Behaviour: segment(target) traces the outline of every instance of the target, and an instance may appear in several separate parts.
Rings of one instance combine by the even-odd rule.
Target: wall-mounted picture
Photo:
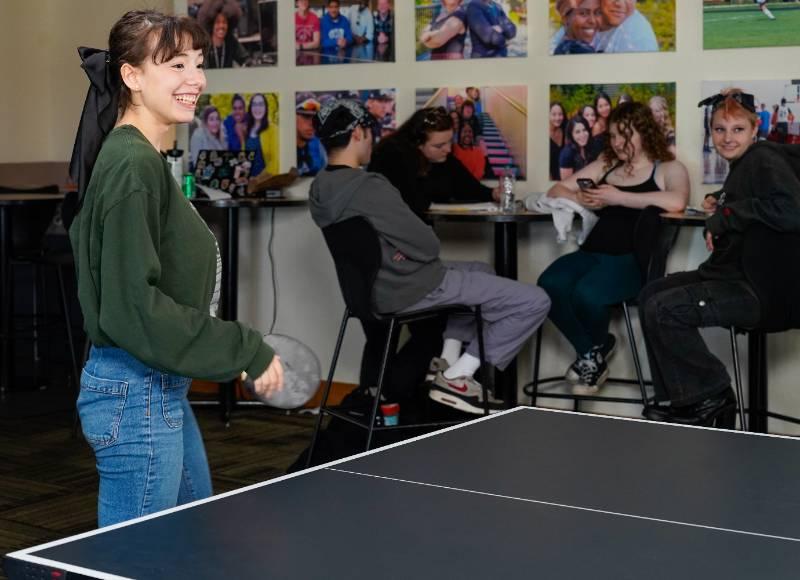
[[[318,91],[312,92],[297,92],[295,96],[296,146],[297,171],[302,176],[314,176],[328,163],[325,151],[314,130],[313,119],[320,107],[329,101],[347,98],[358,100],[364,104],[372,117],[371,130],[375,144],[396,130],[397,126],[396,105],[396,89],[369,89],[367,90]]]
[[[450,87],[416,90],[417,108],[442,106],[448,110],[454,122],[452,153],[477,179],[496,179],[508,168],[521,180],[526,180],[527,173],[527,86],[471,86],[467,87]]]
[[[676,101],[676,83],[638,83],[634,84],[559,85],[551,85],[548,128],[549,138],[549,177],[554,181],[565,179],[598,158],[606,145],[609,126],[609,118],[613,110],[622,103],[631,101],[647,103],[665,136],[670,148],[674,154],[676,137],[674,124]]]
[[[273,175],[280,174],[279,121],[279,102],[277,93],[220,93],[200,95],[197,106],[197,115],[190,127],[190,170],[194,171],[202,158],[211,158],[202,152],[225,151],[245,154],[235,158],[250,162],[248,169],[249,174],[243,178],[255,177],[265,172]],[[215,155],[214,159],[223,158]]]
[[[703,0],[703,31],[704,49],[799,46],[800,42],[800,4],[794,0]]]
[[[675,51],[675,0],[550,0],[551,55]]]
[[[527,53],[527,0],[416,0],[415,32],[417,60],[452,60],[484,58],[525,57]]]
[[[702,83],[702,94],[704,98],[719,93],[726,88],[738,88],[754,96],[756,111],[758,118],[758,139],[781,143],[800,144],[800,79],[788,80],[724,81],[707,81]],[[703,183],[714,184],[723,183],[728,173],[728,162],[719,156],[713,148],[710,122],[712,111],[710,105],[698,109],[698,128],[702,133]]]
[[[295,4],[295,38],[296,62],[297,66],[329,64],[352,64],[378,62],[395,62],[395,32],[394,0],[293,0]]]
[[[188,0],[188,15],[197,20],[209,34],[211,41],[204,61],[205,69],[212,69],[276,65],[278,57],[277,38],[277,0]]]

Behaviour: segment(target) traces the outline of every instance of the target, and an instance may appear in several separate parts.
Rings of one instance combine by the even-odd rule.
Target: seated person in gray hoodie
[[[365,217],[379,234],[383,259],[373,290],[374,309],[381,313],[393,313],[456,304],[482,307],[486,361],[502,370],[512,361],[525,342],[546,318],[550,304],[549,298],[539,287],[496,276],[489,265],[478,262],[444,262],[439,258],[440,242],[430,226],[426,225],[404,202],[400,193],[383,175],[360,169],[370,161],[372,145],[369,114],[358,101],[340,100],[325,104],[314,119],[316,132],[328,154],[328,165],[314,180],[309,193],[312,218],[320,228],[357,216]],[[431,362],[437,369],[430,393],[430,399],[463,411],[478,414],[483,412],[482,387],[473,377],[479,366],[478,347],[474,317],[469,315],[453,315],[448,318],[442,357]],[[491,400],[490,408],[499,409],[499,405]]]

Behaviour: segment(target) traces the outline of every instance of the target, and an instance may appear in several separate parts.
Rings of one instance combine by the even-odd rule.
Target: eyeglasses
[[[422,120],[424,125],[434,126],[439,125],[445,118],[449,118],[449,114],[446,108],[442,106],[431,108],[427,109],[424,116]]]
[[[703,100],[698,103],[698,107],[705,106],[710,106],[713,110],[722,105],[727,98],[730,98],[734,100],[747,110],[754,113],[756,112],[755,99],[753,95],[748,93],[738,92],[725,95],[721,94],[714,95]]]

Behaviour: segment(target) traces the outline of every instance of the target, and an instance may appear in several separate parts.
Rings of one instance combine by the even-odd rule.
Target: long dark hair
[[[253,99],[260,96],[264,102],[265,112],[264,116],[261,120],[257,132],[259,134],[269,128],[269,105],[265,95],[261,93],[256,93],[251,96],[246,116],[247,121],[246,130],[246,138],[248,137],[256,122],[256,121],[252,114]]]
[[[591,128],[587,120],[582,115],[578,114],[571,118],[567,124],[565,135],[566,143],[570,144],[580,151],[582,148],[584,152],[588,148],[589,142],[581,148],[574,140],[572,136],[574,130],[577,125],[582,125],[588,133],[588,139],[591,139]]]
[[[431,133],[452,130],[454,126],[452,118],[445,107],[428,107],[416,111],[411,117],[402,124],[398,128],[393,134],[385,138],[378,144],[378,148],[394,146],[417,156],[417,165],[418,173],[422,174],[426,173],[429,167],[429,162],[419,150],[419,146],[427,142]]]
[[[630,163],[633,147],[631,141],[634,130],[639,134],[643,150],[651,161],[671,161],[675,159],[674,154],[669,151],[666,138],[660,126],[655,119],[649,107],[643,103],[633,102],[625,102],[614,109],[609,117],[608,128],[616,126],[625,139],[624,148],[627,156],[626,165]],[[606,166],[611,166],[620,161],[608,138],[602,154],[606,162]]]

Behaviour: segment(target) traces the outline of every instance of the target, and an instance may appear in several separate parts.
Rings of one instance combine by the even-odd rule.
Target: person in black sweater
[[[498,187],[493,189],[480,183],[452,154],[453,121],[444,107],[422,109],[416,112],[392,135],[382,140],[372,155],[368,170],[383,174],[401,193],[405,201],[416,214],[423,218],[431,203],[451,203],[499,201],[500,191]]]
[[[736,402],[731,387],[731,380],[724,364],[709,351],[698,330],[703,327],[734,327],[779,331],[800,326],[800,308],[796,305],[800,282],[796,267],[800,249],[800,152],[793,147],[757,141],[758,119],[753,96],[736,89],[728,89],[701,102],[712,109],[710,128],[713,144],[718,154],[730,163],[730,172],[721,191],[706,196],[702,206],[710,215],[706,221],[706,244],[711,255],[696,271],[676,273],[645,286],[639,298],[641,319],[657,400],[671,405],[649,407],[643,414],[653,420],[728,428],[734,427]]]

